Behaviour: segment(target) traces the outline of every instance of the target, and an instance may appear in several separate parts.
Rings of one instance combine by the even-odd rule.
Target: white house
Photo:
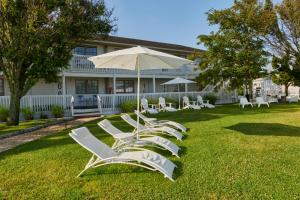
[[[74,99],[73,105],[75,109],[85,110],[85,112],[90,112],[86,109],[97,109],[99,105],[98,99],[101,97],[102,103],[102,108],[111,111],[123,101],[134,98],[135,96],[137,83],[136,72],[118,69],[114,70],[110,69],[96,69],[91,61],[86,60],[88,57],[126,48],[132,47],[140,45],[152,49],[168,53],[185,58],[195,52],[200,52],[201,50],[181,45],[157,42],[120,37],[110,36],[106,39],[97,38],[86,41],[74,49],[72,58],[68,69],[64,70],[60,75],[62,80],[57,83],[46,83],[42,80],[33,87],[28,93],[22,104],[32,106],[38,111],[42,108],[47,111],[48,107],[43,104],[53,104],[53,101],[63,103],[68,109],[71,99]],[[162,95],[161,93],[172,95],[171,92],[178,92],[176,86],[162,86],[161,84],[176,77],[183,77],[189,79],[195,79],[199,73],[198,67],[192,66],[185,66],[179,69],[169,69],[141,71],[141,92],[148,96],[153,94]],[[0,80],[0,95],[5,96],[9,96],[9,89],[3,76]],[[196,92],[198,89],[196,84],[191,84],[188,86],[182,86],[179,92]],[[3,97],[0,101],[0,104],[7,104],[8,100]]]
[[[283,85],[278,85],[274,83],[270,77],[267,77],[263,78],[257,79],[253,81],[253,88],[256,95],[257,96],[279,96],[277,97],[285,96],[285,89]],[[294,86],[290,86],[289,89],[289,95],[292,96],[299,96],[300,91],[300,87]]]

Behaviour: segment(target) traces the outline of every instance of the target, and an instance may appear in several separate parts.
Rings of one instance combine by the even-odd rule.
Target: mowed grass
[[[0,124],[0,135],[4,135],[9,133],[21,130],[29,128],[36,126],[45,124],[51,121],[50,119],[37,119],[39,120],[34,120],[19,122],[21,123],[17,126],[7,126],[5,122],[1,123]]]
[[[181,158],[172,157],[168,152],[158,151],[179,165],[174,174],[175,179],[174,183],[164,178],[162,174],[131,166],[121,165],[113,165],[89,170],[80,178],[74,178],[82,170],[89,159],[91,154],[77,144],[67,135],[69,131],[65,131],[21,146],[9,151],[0,154],[0,196],[5,199],[300,199],[300,104],[292,105],[272,105],[270,109],[266,108],[247,108],[243,110],[234,105],[224,106],[209,110],[205,109],[198,111],[183,111],[175,113],[162,113],[156,116],[161,119],[171,119],[182,123],[189,129],[183,142],[175,141],[182,149]],[[113,139],[96,126],[96,122],[85,124],[95,135],[109,145],[113,144]],[[121,120],[119,116],[108,117],[116,126],[125,131],[133,130]]]

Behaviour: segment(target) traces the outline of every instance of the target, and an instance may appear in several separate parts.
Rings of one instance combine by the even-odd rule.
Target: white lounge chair
[[[299,99],[299,97],[297,96],[287,96],[286,98],[287,102],[292,103],[298,103]]]
[[[148,127],[154,127],[165,126],[169,126],[169,127],[177,129],[183,132],[186,132],[187,130],[188,129],[181,124],[174,121],[166,120],[158,120],[155,118],[149,118],[144,115],[140,113],[138,113],[135,109],[135,114],[139,116],[145,123],[145,126]]]
[[[177,138],[177,140],[182,140],[183,135],[181,133],[174,129],[167,126],[155,127],[148,127],[144,126],[141,124],[139,124],[139,134],[157,134],[155,133],[165,134],[171,136],[173,136]],[[137,121],[136,121],[127,114],[122,114],[121,117],[123,120],[132,126],[136,129],[137,129]]]
[[[171,112],[175,112],[178,110],[172,107],[172,103],[167,103],[166,103],[165,98],[161,97],[159,97],[159,109],[165,111]],[[166,104],[167,104],[169,105],[167,106]]]
[[[184,96],[183,99],[183,109],[194,109],[198,110],[202,108],[200,106],[195,104],[195,102],[192,103],[194,104],[190,104],[189,98],[186,96]]]
[[[209,103],[209,100],[205,100],[205,102],[202,97],[203,96],[198,95],[197,98],[197,104],[201,107],[211,108],[215,108],[215,106]]]
[[[158,111],[152,104],[152,108],[150,108],[148,104],[148,100],[146,98],[142,98],[141,101],[141,112],[147,112],[151,114],[157,114],[158,112]]]
[[[241,107],[243,108],[248,105],[251,105],[249,106],[253,107],[253,104],[252,103],[248,101],[246,97],[241,97],[240,100],[239,106],[243,106]]]
[[[115,142],[112,148],[117,149],[123,151],[124,148],[136,147],[140,147],[149,146],[156,147],[161,149],[170,151],[172,154],[178,157],[178,152],[180,149],[178,146],[169,140],[162,137],[156,136],[147,135],[145,136],[141,135],[140,134],[138,140],[135,133],[125,133],[114,126],[107,119],[100,121],[98,124],[101,128],[114,137],[115,141]]]
[[[258,106],[258,108],[262,105],[267,105],[269,108],[269,103],[265,101],[264,100],[262,97],[256,97],[256,102]]]
[[[277,103],[278,105],[279,101],[278,103],[278,98],[276,97],[267,97],[267,101],[269,104],[273,103]]]
[[[75,129],[69,134],[74,140],[84,148],[89,151],[93,154],[91,158],[87,164],[82,172],[77,176],[79,176],[83,173],[90,168],[93,168],[111,164],[125,164],[137,166],[145,168],[154,171],[158,171],[162,173],[166,177],[173,181],[172,176],[174,169],[176,166],[175,164],[166,158],[161,155],[149,150],[140,150],[124,152],[117,152],[95,137],[89,131],[86,127],[80,127],[82,128]]]

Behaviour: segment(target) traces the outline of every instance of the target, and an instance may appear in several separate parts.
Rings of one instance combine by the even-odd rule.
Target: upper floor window
[[[74,53],[80,55],[90,55],[92,56],[97,55],[97,48],[95,47],[85,47],[81,46],[83,47],[77,47],[74,49]]]

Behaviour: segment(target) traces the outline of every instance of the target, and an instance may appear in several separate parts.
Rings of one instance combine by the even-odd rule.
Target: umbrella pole
[[[181,110],[180,103],[180,97],[179,84],[178,85],[178,90],[179,102],[179,110]]]
[[[138,76],[137,91],[137,114],[138,112],[137,119],[137,130],[136,128],[137,135],[137,139],[139,139],[139,119],[140,107],[139,103],[140,105],[140,69],[138,57],[137,56],[137,60],[136,63],[137,61]]]

